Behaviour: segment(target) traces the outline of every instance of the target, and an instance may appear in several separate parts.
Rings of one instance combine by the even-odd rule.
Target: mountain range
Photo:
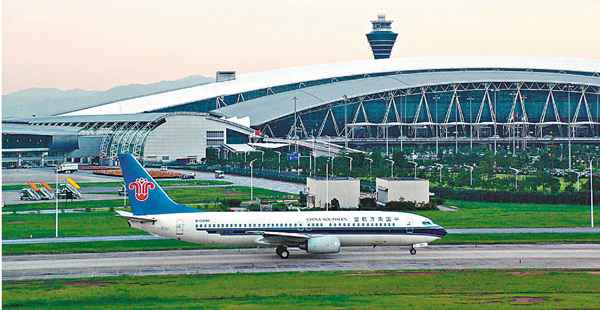
[[[64,91],[54,88],[31,88],[2,96],[2,118],[12,118],[36,116],[51,116],[91,107],[106,103],[173,90],[201,85],[214,82],[215,78],[209,78],[197,75],[173,81],[163,81],[146,85],[138,84],[133,84],[122,86],[118,86],[105,91],[89,91],[78,89]]]

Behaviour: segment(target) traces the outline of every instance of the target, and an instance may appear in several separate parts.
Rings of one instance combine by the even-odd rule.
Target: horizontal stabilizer
[[[133,215],[132,213],[123,211],[115,211],[117,212],[119,217],[129,220],[139,222],[154,222],[158,220],[156,219],[151,217],[140,215]]]

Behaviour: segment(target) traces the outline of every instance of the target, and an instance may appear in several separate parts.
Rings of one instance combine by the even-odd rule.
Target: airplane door
[[[183,235],[183,221],[182,219],[178,219],[176,222],[176,234],[179,235]]]
[[[413,218],[411,217],[407,217],[406,220],[406,229],[407,233],[413,233]]]

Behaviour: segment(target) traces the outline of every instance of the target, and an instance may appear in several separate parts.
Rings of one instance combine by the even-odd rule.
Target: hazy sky
[[[402,1],[342,0],[205,1],[192,0],[2,0],[2,93],[6,94],[32,87],[68,89],[104,90],[120,85],[135,83],[144,84],[196,75],[214,77],[217,70],[234,70],[239,74],[296,66],[373,59],[365,34],[371,30],[370,22],[382,8],[393,22],[392,29],[400,34],[392,53],[392,58],[425,56],[490,55],[538,56],[600,59],[600,0],[558,0],[552,1],[530,0],[406,0]]]

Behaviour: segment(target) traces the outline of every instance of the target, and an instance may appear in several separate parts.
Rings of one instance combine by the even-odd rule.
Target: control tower
[[[392,32],[391,29],[392,20],[386,20],[386,14],[383,12],[378,12],[378,20],[374,21],[371,21],[373,31],[366,34],[369,43],[372,49],[373,53],[375,59],[385,59],[389,58],[394,44],[397,37],[397,33]]]

